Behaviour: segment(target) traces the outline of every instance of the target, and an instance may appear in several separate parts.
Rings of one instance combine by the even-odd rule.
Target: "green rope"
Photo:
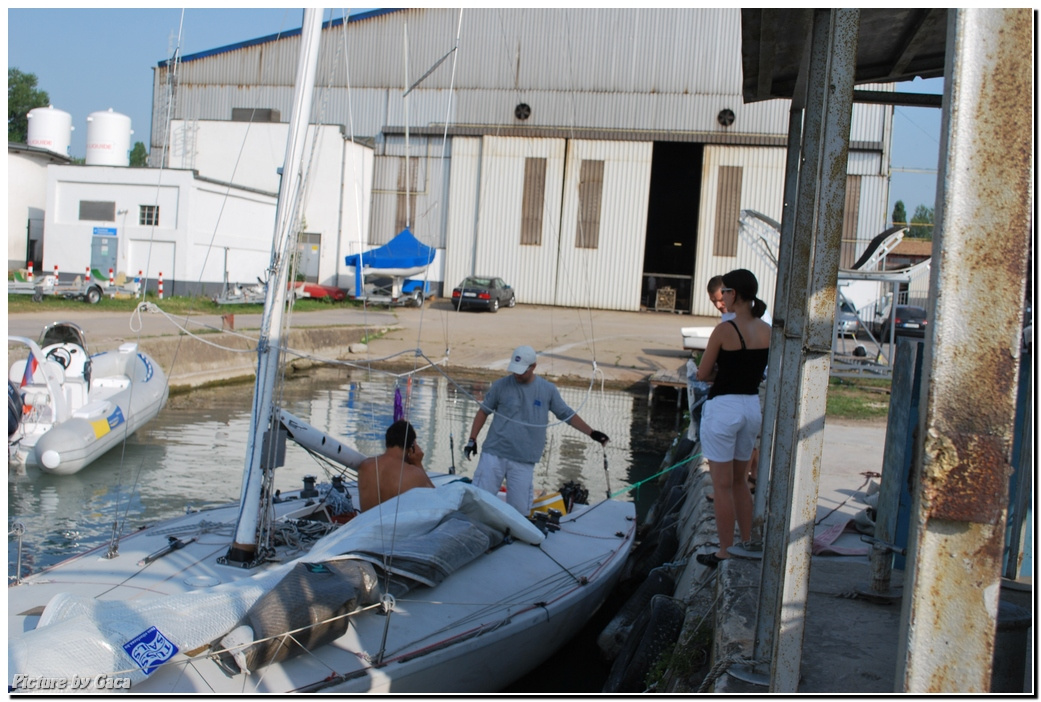
[[[655,474],[645,479],[640,481],[609,495],[609,500],[636,489],[639,489],[642,485],[686,464],[691,461],[701,456],[700,451],[689,456],[682,461],[662,470]]]

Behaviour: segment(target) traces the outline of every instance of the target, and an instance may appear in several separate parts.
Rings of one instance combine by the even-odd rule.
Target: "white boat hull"
[[[19,675],[46,678],[124,680],[135,693],[284,693],[296,691],[333,692],[490,692],[499,690],[538,666],[586,624],[613,588],[632,545],[636,524],[633,504],[609,501],[593,507],[579,507],[537,546],[518,538],[478,557],[433,587],[418,587],[396,602],[389,616],[372,607],[351,613],[348,630],[330,643],[251,672],[230,674],[210,655],[214,650],[196,643],[218,641],[252,603],[290,566],[273,564],[252,571],[215,562],[227,549],[229,539],[214,534],[215,522],[233,526],[237,505],[196,513],[130,534],[119,543],[119,556],[105,560],[102,549],[68,560],[9,588],[9,685]],[[433,489],[417,489],[385,504],[387,512],[368,511],[338,530],[344,541],[324,549],[328,536],[298,561],[320,561],[366,535],[410,541],[403,514],[428,512],[423,505],[445,499],[477,500],[479,508],[516,520],[520,517],[498,499],[458,482]],[[148,675],[119,657],[125,640],[154,626],[166,635],[180,652]],[[167,546],[173,534],[187,545],[144,566],[143,560]],[[299,500],[275,504],[277,514],[285,515],[302,506]],[[525,519],[514,531],[534,530]],[[42,617],[41,609],[59,595]],[[186,626],[191,632],[171,634]],[[385,635],[383,659],[378,658]]]
[[[168,398],[168,386],[165,374],[157,363],[131,343],[122,345],[118,350],[94,355],[90,359],[91,371],[87,390],[87,379],[71,370],[57,371],[55,361],[45,360],[34,374],[34,382],[22,388],[32,403],[15,435],[9,437],[9,462],[18,466],[35,466],[44,472],[59,475],[76,473],[113,448],[157,415]],[[53,391],[39,377],[48,373],[55,375],[59,392],[66,402],[68,417],[60,419]],[[12,366],[9,377],[21,379],[26,361],[20,360]],[[53,346],[42,349],[46,354]]]

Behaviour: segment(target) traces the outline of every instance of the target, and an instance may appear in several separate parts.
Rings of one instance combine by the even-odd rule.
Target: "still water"
[[[123,533],[184,512],[187,507],[199,508],[238,500],[253,386],[246,385],[194,391],[171,399],[159,416],[128,440],[76,475],[51,477],[31,467],[24,475],[9,473],[9,532],[15,522],[23,525],[22,573],[30,573],[108,541],[116,523]],[[432,376],[408,380],[382,374],[319,369],[285,383],[283,406],[290,412],[369,456],[383,451],[385,429],[393,420],[395,390],[400,390],[408,419],[415,426],[428,470],[472,476],[478,460],[466,461],[461,452],[486,383]],[[560,386],[562,397],[592,426],[612,438],[605,449],[565,424],[551,426],[543,459],[535,468],[535,490],[554,491],[567,481],[580,481],[589,491],[591,503],[611,494],[614,499],[635,501],[641,519],[657,496],[656,480],[631,491],[626,489],[656,473],[681,421],[673,401],[667,397],[650,409],[645,397],[626,392]],[[306,475],[326,483],[337,471],[289,441],[284,466],[276,470],[276,489],[299,489]],[[16,573],[17,541],[9,536],[9,579]]]

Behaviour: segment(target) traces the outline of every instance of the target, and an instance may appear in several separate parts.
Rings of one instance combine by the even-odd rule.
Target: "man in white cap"
[[[494,382],[489,389],[473,421],[469,439],[463,451],[468,460],[477,452],[477,438],[490,414],[495,413],[473,480],[475,486],[496,494],[505,479],[507,502],[527,518],[532,507],[534,467],[544,451],[549,412],[602,445],[609,441],[606,435],[593,429],[564,402],[556,386],[548,380],[535,375],[536,353],[531,346],[520,346],[514,350],[508,367],[509,375]]]

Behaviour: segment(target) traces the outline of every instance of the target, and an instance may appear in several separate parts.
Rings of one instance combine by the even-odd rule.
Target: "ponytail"
[[[767,304],[762,300],[757,297],[753,298],[751,313],[756,318],[762,318],[767,309]]]

